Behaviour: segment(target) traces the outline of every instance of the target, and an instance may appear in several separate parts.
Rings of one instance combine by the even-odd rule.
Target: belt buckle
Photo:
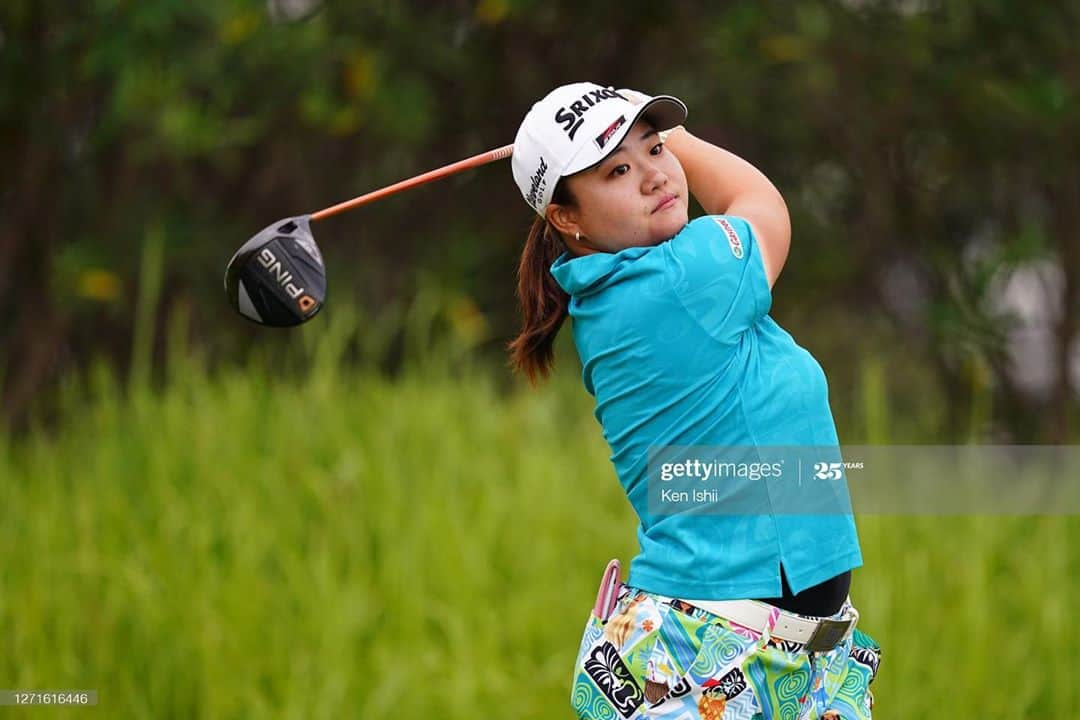
[[[857,616],[844,619],[833,619],[827,618],[819,620],[817,626],[811,636],[804,645],[804,649],[809,652],[828,652],[844,641],[853,629],[857,620]]]

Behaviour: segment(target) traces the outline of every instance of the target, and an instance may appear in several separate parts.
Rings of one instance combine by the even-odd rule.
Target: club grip
[[[513,152],[513,144],[511,144],[489,151],[490,158],[490,162],[492,162],[510,157]]]

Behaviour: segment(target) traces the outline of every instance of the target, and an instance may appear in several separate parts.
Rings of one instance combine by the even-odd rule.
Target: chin
[[[684,211],[670,218],[666,218],[666,222],[661,226],[657,228],[657,239],[655,244],[669,239],[675,236],[688,222],[688,212]]]

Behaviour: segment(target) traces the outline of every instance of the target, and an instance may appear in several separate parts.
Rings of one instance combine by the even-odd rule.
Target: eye
[[[663,151],[663,143],[658,143],[650,149],[650,153],[655,156],[656,155],[660,155]]]
[[[620,164],[613,169],[610,174],[612,176],[618,176],[625,175],[629,170],[629,165],[625,164]]]

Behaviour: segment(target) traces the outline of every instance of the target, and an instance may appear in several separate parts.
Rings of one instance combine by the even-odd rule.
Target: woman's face
[[[656,131],[646,121],[638,120],[615,151],[597,166],[564,179],[577,204],[549,207],[548,217],[563,234],[571,250],[578,255],[599,252],[614,253],[629,247],[655,245],[673,237],[688,223],[688,206],[686,178],[679,160],[662,145]],[[576,242],[575,233],[581,233],[581,242]]]

